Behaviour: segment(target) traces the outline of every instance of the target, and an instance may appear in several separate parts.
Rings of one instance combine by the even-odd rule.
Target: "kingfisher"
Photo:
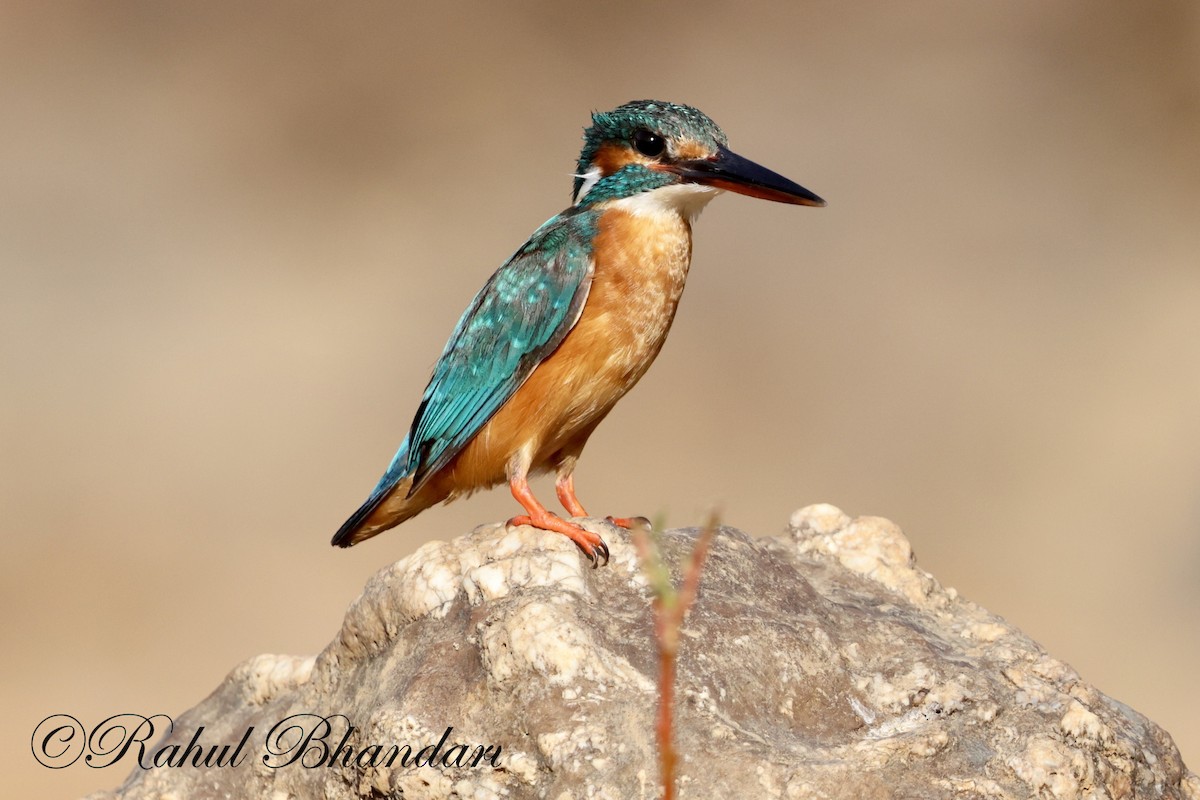
[[[572,205],[543,224],[486,282],[459,320],[434,368],[405,439],[370,495],[333,536],[332,545],[347,548],[402,523],[431,506],[507,482],[524,513],[507,521],[567,535],[595,565],[608,562],[609,550],[602,537],[574,521],[589,516],[576,494],[573,475],[582,451],[595,428],[645,373],[664,344],[685,284],[692,253],[692,223],[709,201],[726,190],[770,201],[820,207],[825,201],[800,185],[729,150],[725,133],[696,107],[642,99],[592,116],[574,177]],[[557,498],[572,520],[551,512],[532,494],[529,476],[554,471]],[[630,529],[635,519],[606,517],[614,525]]]

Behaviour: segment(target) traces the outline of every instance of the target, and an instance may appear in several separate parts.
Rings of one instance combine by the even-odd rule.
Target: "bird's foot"
[[[598,534],[589,531],[574,523],[565,520],[548,511],[543,515],[521,515],[509,519],[507,524],[511,526],[528,525],[540,529],[560,533],[572,539],[592,562],[594,568],[600,565],[600,559],[603,558],[603,564],[608,565],[610,555],[608,546]]]
[[[636,527],[643,527],[649,530],[652,528],[650,520],[641,516],[626,518],[621,518],[610,516],[606,516],[605,520],[612,524],[627,530],[631,530]]]

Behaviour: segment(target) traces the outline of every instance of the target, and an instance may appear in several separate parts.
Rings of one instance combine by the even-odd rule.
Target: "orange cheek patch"
[[[613,174],[625,166],[640,161],[631,150],[625,147],[613,144],[605,144],[598,149],[593,159],[593,164],[600,169],[601,175],[605,177]]]

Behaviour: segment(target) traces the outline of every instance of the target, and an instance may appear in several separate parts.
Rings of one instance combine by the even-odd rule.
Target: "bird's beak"
[[[789,179],[738,155],[723,147],[718,147],[716,154],[708,158],[684,161],[659,168],[677,173],[687,182],[702,184],[776,202],[810,206],[825,206],[825,200]]]

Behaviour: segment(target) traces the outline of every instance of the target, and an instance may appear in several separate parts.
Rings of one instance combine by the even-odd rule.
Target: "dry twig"
[[[673,739],[674,709],[674,692],[680,631],[685,617],[697,594],[701,571],[718,523],[717,514],[713,512],[699,535],[684,573],[682,587],[677,591],[670,579],[669,570],[662,560],[660,539],[647,524],[634,527],[633,536],[643,570],[650,584],[655,622],[655,636],[659,657],[659,704],[656,723],[656,738],[659,746],[661,777],[664,789],[663,800],[675,800],[675,771],[678,758]]]

